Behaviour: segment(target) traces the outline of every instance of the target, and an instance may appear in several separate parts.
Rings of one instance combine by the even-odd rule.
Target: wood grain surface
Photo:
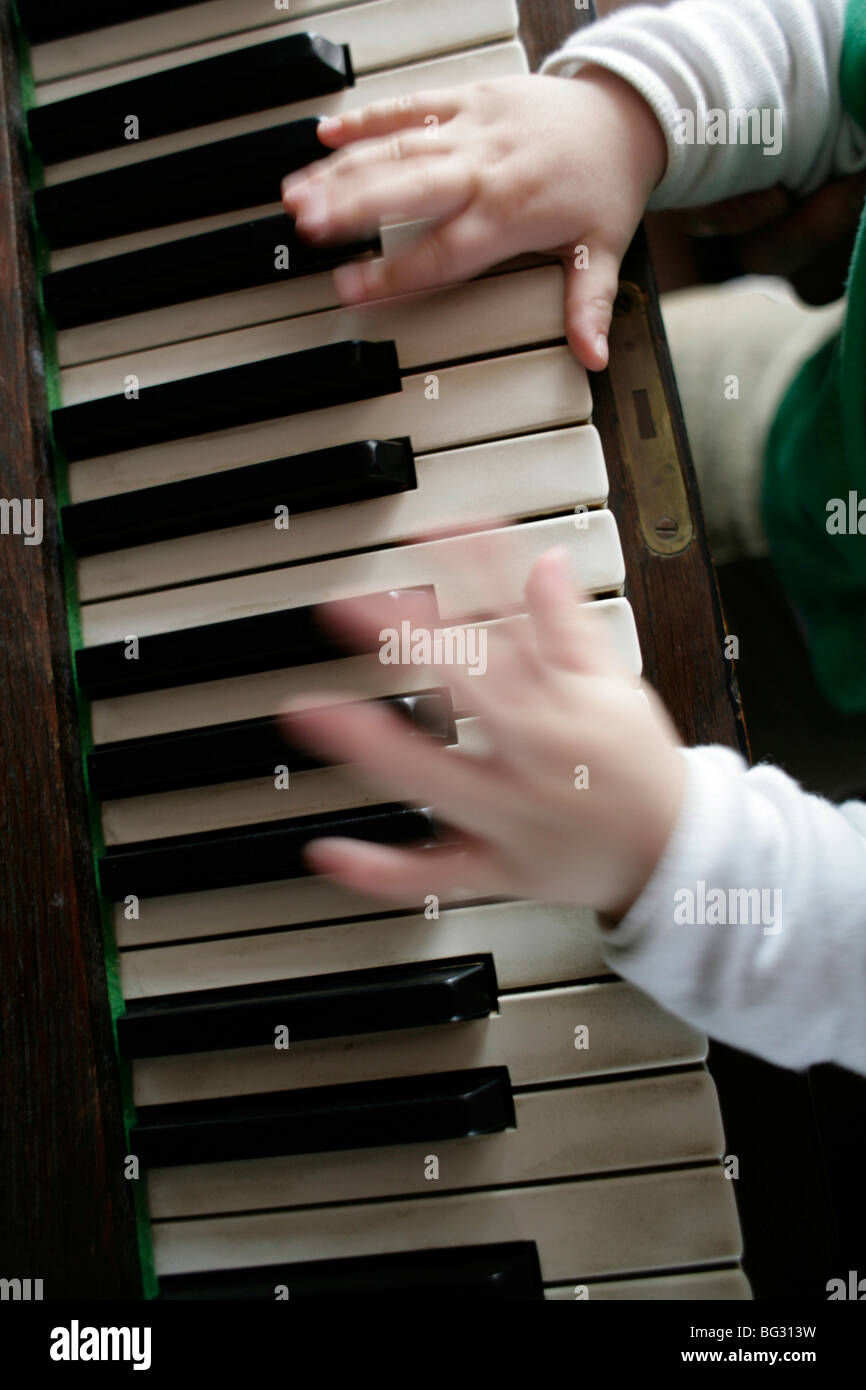
[[[119,1086],[105,982],[103,947],[91,858],[46,424],[47,414],[21,126],[16,57],[5,2],[0,17],[0,492],[6,498],[44,499],[43,544],[26,546],[21,536],[0,534],[0,844],[5,862],[0,882],[0,1057],[3,1119],[0,1140],[2,1277],[43,1278],[45,1299],[79,1296],[123,1298],[138,1295],[139,1277],[130,1193],[122,1172],[124,1145]]]

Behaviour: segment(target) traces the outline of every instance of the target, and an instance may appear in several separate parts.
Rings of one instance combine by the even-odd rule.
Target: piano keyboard
[[[527,72],[514,0],[429,5],[428,0],[293,0],[290,19],[256,0],[130,0],[122,23],[105,0],[65,6],[18,0],[35,80],[29,136],[44,169],[34,205],[49,250],[42,288],[54,325],[54,422],[65,541],[76,579],[72,614],[78,684],[90,703],[89,789],[101,812],[100,882],[113,921],[123,998],[117,1041],[130,1066],[136,1118],[128,1139],[147,1187],[152,1245],[141,1253],[166,1299],[356,1296],[481,1298],[744,1299],[734,1193],[719,1164],[725,1142],[703,1037],[606,971],[590,913],[536,903],[474,900],[464,893],[438,907],[379,904],[304,872],[302,846],[321,831],[435,843],[436,807],[381,805],[349,768],[323,766],[284,737],[276,718],[285,701],[315,690],[383,699],[455,757],[484,744],[481,722],[423,670],[341,651],[316,623],[315,608],[358,594],[432,592],[442,621],[484,628],[492,648],[519,613],[528,568],[550,545],[565,545],[593,617],[635,680],[642,664],[588,380],[563,343],[561,270],[552,264],[501,266],[467,285],[348,310],[336,303],[329,269],[340,260],[387,251],[410,231],[386,225],[378,238],[322,252],[298,242],[279,205],[280,177],[319,155],[314,119],[401,93]],[[508,589],[460,580],[465,534],[430,540],[430,534],[495,524],[489,539]]]

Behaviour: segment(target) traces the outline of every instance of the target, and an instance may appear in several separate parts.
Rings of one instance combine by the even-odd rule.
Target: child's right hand
[[[319,123],[319,140],[338,152],[283,181],[283,204],[303,235],[313,242],[346,241],[376,232],[384,218],[434,219],[434,226],[392,259],[344,265],[334,273],[341,302],[351,304],[458,282],[523,252],[551,250],[562,257],[566,271],[565,318],[568,340],[579,361],[590,370],[602,370],[608,359],[607,339],[621,261],[666,164],[666,140],[652,110],[629,84],[603,69],[587,66],[574,78],[535,76],[511,77],[378,103]],[[588,249],[588,266],[576,269],[575,247]]]
[[[579,604],[569,554],[553,550],[536,560],[524,589],[527,620],[496,629],[474,678],[466,668],[431,659],[424,686],[452,685],[458,706],[481,717],[482,748],[440,747],[407,726],[396,713],[372,702],[307,693],[287,710],[287,732],[331,763],[353,767],[376,797],[431,806],[448,830],[448,843],[433,851],[332,837],[309,842],[304,853],[312,870],[331,875],[348,888],[402,905],[421,902],[430,892],[452,902],[459,887],[478,897],[514,897],[592,908],[612,919],[624,918],[652,876],[679,818],[686,775],[676,732],[659,698],[647,687],[645,699],[620,670],[591,609]],[[376,598],[348,600],[339,607],[339,631],[356,636],[360,648],[381,650],[395,612]],[[464,578],[496,576],[498,557],[480,535],[463,551]],[[413,602],[407,624],[415,635],[427,631],[432,652],[439,620],[435,604],[426,594]]]

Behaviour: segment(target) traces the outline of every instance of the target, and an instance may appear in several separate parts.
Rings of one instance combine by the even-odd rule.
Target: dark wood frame
[[[7,3],[0,12],[0,416],[2,423],[2,485],[4,496],[44,499],[44,538],[41,546],[25,546],[21,537],[0,535],[0,768],[0,839],[7,861],[0,883],[0,1020],[4,1094],[0,1168],[8,1225],[2,1243],[4,1277],[43,1278],[45,1297],[138,1297],[140,1279],[131,1190],[123,1175],[124,1140],[119,1081],[106,984],[100,914],[91,862],[90,837],[70,655],[50,448],[25,150],[23,146],[17,59]]]

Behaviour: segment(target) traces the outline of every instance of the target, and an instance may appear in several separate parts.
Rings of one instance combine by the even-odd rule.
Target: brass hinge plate
[[[641,529],[648,548],[659,554],[672,555],[683,551],[693,539],[694,531],[687,494],[643,296],[638,286],[623,280],[615,303],[610,335],[610,376],[624,450],[624,459],[631,474]]]

